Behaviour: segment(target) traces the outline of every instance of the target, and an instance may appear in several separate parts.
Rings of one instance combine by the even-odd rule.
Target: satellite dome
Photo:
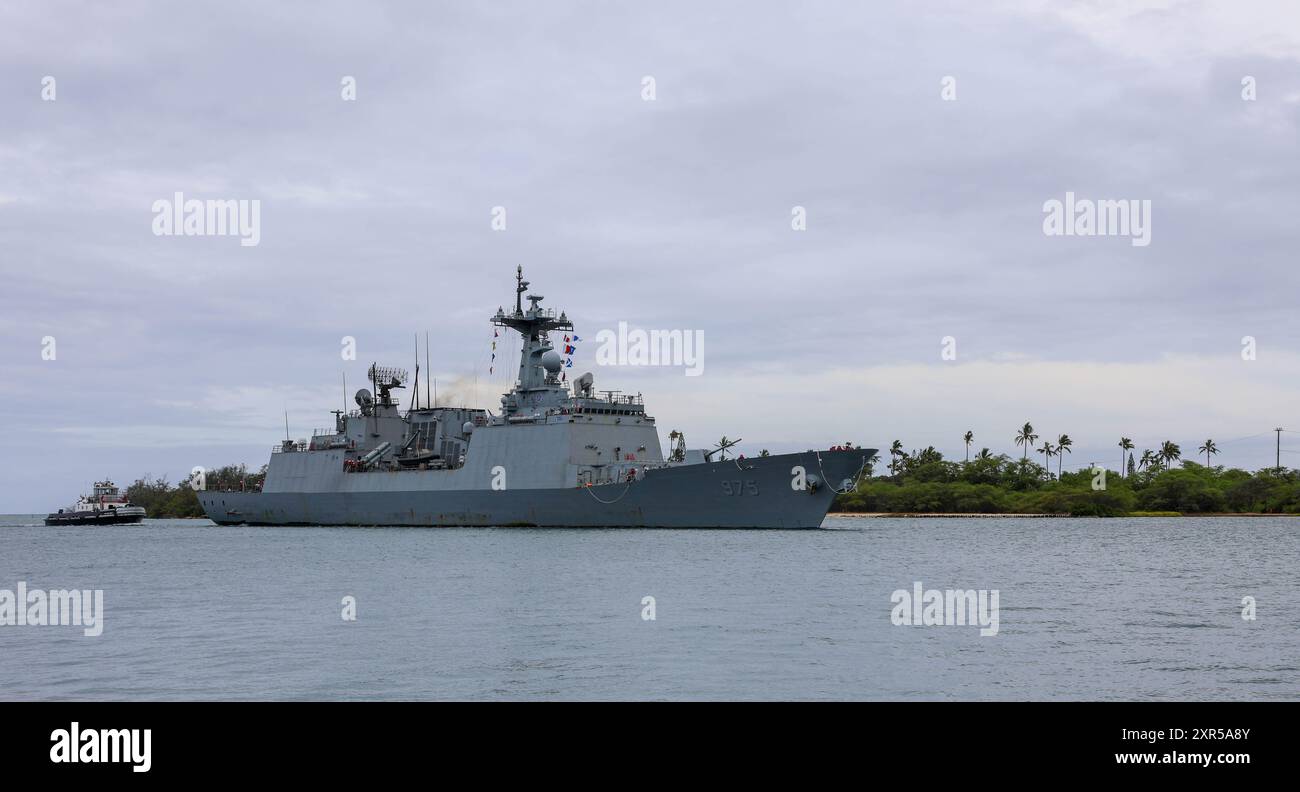
[[[474,426],[473,421],[467,421],[462,425],[463,434],[468,435],[472,433]]]
[[[362,388],[357,391],[354,397],[357,404],[362,407],[367,407],[373,403],[373,397],[371,393],[368,389]]]
[[[561,356],[553,350],[548,350],[542,357],[541,362],[546,371],[552,374],[558,373],[562,367],[563,363]]]

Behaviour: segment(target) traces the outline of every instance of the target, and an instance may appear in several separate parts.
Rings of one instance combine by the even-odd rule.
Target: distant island
[[[1020,459],[982,449],[969,456],[973,432],[964,435],[968,459],[949,462],[933,446],[906,453],[898,440],[870,466],[854,490],[835,497],[831,512],[909,514],[1044,514],[1103,517],[1204,514],[1300,514],[1300,472],[1280,466],[1252,472],[1208,464],[1219,448],[1209,439],[1197,450],[1206,457],[1206,464],[1183,459],[1180,446],[1168,441],[1136,458],[1129,438],[1119,440],[1125,471],[1105,470],[1104,489],[1093,489],[1100,476],[1089,469],[1065,472],[1058,458],[1057,472],[1050,471],[1051,459],[1070,452],[1072,441],[1066,434],[1035,449],[1036,433],[1027,422],[1014,438],[1024,448]],[[125,488],[127,499],[145,508],[150,518],[192,518],[205,516],[188,478],[176,484],[146,475]],[[230,465],[206,471],[206,488],[221,490],[261,490],[267,467],[251,473],[244,465]],[[1028,457],[1042,453],[1046,465]],[[888,458],[879,476],[872,473]]]

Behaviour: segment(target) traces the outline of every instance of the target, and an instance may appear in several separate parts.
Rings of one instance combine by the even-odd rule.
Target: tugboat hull
[[[108,525],[140,523],[146,514],[143,508],[133,507],[139,511],[115,510],[107,510],[95,512],[66,512],[49,514],[44,521],[46,526],[67,525]]]

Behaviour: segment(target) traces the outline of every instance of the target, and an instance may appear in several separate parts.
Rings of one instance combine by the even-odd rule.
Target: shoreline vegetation
[[[833,511],[828,513],[827,517],[862,519],[891,518],[964,519],[1014,518],[1069,518],[1075,516],[1067,513],[947,513],[837,512]],[[1120,516],[1125,517],[1300,517],[1298,513],[1226,512],[1208,512],[1186,513],[1169,511],[1153,512],[1134,511]]]
[[[174,485],[169,483],[166,477],[151,478],[150,474],[146,474],[125,488],[124,496],[133,504],[144,507],[148,518],[161,519],[202,518],[206,516],[199,502],[189,477]],[[249,472],[245,465],[227,465],[220,468],[205,471],[206,488],[220,490],[260,490],[265,479],[267,466],[263,466],[259,471]]]
[[[1129,438],[1119,438],[1125,471],[1092,469],[1064,472],[1059,458],[1054,472],[1051,457],[1070,453],[1071,439],[1065,434],[1034,449],[1038,436],[1028,422],[1015,435],[1016,444],[1024,447],[1020,459],[986,449],[970,454],[973,432],[965,432],[966,460],[949,462],[933,446],[907,453],[896,439],[884,457],[873,461],[853,491],[837,495],[830,508],[830,516],[855,517],[906,516],[910,517],[1069,516],[1123,517],[1300,515],[1300,471],[1279,467],[1254,471],[1208,465],[1219,448],[1209,439],[1198,450],[1208,464],[1182,459],[1180,446],[1169,441],[1137,458]],[[124,493],[131,502],[144,507],[149,518],[196,518],[205,516],[188,478],[176,484],[146,475],[129,484]],[[261,490],[267,467],[251,472],[243,465],[230,465],[206,471],[206,488],[224,490]],[[881,475],[873,475],[873,469],[886,459],[890,460]],[[1042,454],[1045,465],[1028,456]]]
[[[1121,437],[1117,445],[1121,449],[1124,471],[1089,467],[1075,472],[1063,471],[1060,457],[1070,452],[1072,441],[1066,434],[1035,449],[1038,436],[1028,422],[1015,434],[1014,443],[1023,447],[1021,459],[991,453],[988,447],[971,456],[972,432],[965,432],[966,460],[949,462],[933,446],[908,453],[896,439],[885,456],[873,461],[873,468],[888,458],[884,474],[874,475],[870,467],[853,491],[837,495],[829,511],[837,516],[1059,516],[1138,517],[1220,515],[1248,516],[1300,514],[1300,472],[1280,466],[1253,472],[1209,464],[1219,450],[1211,439],[1197,449],[1207,464],[1183,459],[1181,448],[1169,440],[1135,458],[1132,440]],[[1042,454],[1044,465],[1029,456]],[[1052,456],[1059,457],[1053,472]]]

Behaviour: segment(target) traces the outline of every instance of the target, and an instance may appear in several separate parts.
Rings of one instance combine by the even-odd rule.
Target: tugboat
[[[82,495],[75,505],[60,510],[45,517],[45,525],[101,525],[139,523],[147,514],[143,507],[130,503],[120,492],[118,487],[110,480],[95,482],[92,496]]]

